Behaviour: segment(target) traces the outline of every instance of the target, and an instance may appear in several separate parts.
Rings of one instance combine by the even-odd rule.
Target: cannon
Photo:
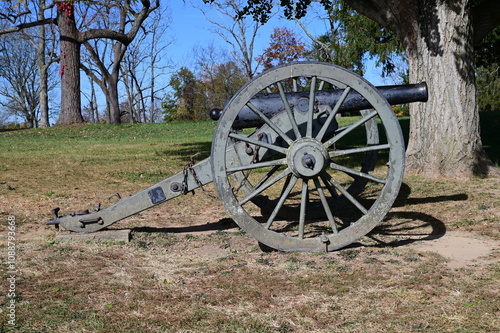
[[[265,72],[248,82],[227,102],[222,110],[212,110],[211,117],[218,121],[213,138],[210,157],[195,164],[191,164],[179,172],[104,209],[97,208],[92,212],[85,211],[60,217],[56,211],[55,217],[47,222],[75,232],[96,232],[130,216],[213,182],[223,206],[239,227],[266,247],[287,252],[316,252],[333,251],[349,245],[367,234],[386,216],[397,196],[402,182],[405,164],[405,145],[400,125],[391,105],[427,101],[427,87],[425,83],[401,86],[375,87],[357,74],[335,65],[316,62],[298,62],[277,67]]]
[[[415,84],[382,86],[376,87],[380,94],[392,105],[405,104],[409,101],[426,101],[428,97],[427,87],[426,83]],[[277,93],[260,93],[255,96],[249,101],[252,105],[263,113],[267,118],[271,118],[275,115],[284,111],[280,95]],[[241,129],[262,126],[264,122],[247,104],[239,113],[232,125],[233,129]],[[340,113],[371,108],[371,104],[356,91],[352,91],[346,98],[340,107],[339,111]],[[340,98],[344,90],[342,89],[326,89],[324,90],[318,90],[315,96],[315,104],[328,106],[336,104]],[[297,111],[302,113],[307,112],[309,96],[307,91],[298,91],[286,93],[288,103],[294,105]],[[223,113],[223,109],[212,109],[209,113],[211,120],[219,120]]]

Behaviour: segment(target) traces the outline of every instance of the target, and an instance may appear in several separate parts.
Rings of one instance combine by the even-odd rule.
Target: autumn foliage
[[[297,39],[293,31],[285,27],[282,28],[274,28],[273,34],[271,34],[269,47],[265,49],[262,55],[256,58],[256,59],[262,66],[265,71],[273,67],[299,60],[303,57],[306,48],[306,44]]]
[[[74,13],[74,2],[70,1],[66,2],[58,2],[57,5],[58,10],[62,13],[68,17],[73,17]]]

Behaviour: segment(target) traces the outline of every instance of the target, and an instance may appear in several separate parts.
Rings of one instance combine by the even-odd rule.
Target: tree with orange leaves
[[[273,67],[299,60],[303,57],[306,45],[298,39],[293,31],[285,27],[281,28],[274,28],[274,30],[270,37],[270,45],[264,50],[263,54],[255,59],[262,65],[264,70],[267,70]]]

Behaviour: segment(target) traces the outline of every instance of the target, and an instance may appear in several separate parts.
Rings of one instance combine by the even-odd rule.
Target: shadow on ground
[[[164,227],[160,228],[156,227],[137,227],[132,229],[132,231],[137,232],[160,233],[191,233],[212,231],[216,231],[227,230],[231,229],[238,228],[237,224],[230,218],[224,218],[214,223],[209,223],[201,225],[197,225],[181,227]]]
[[[351,248],[363,246],[380,247],[396,247],[408,245],[412,243],[438,239],[442,237],[446,234],[446,227],[444,222],[429,214],[413,211],[394,211],[388,213],[385,219],[370,232],[366,236],[376,243],[373,245],[368,245],[355,242],[347,247]],[[156,233],[192,233],[212,231],[219,231],[233,229],[238,227],[236,223],[230,218],[223,218],[217,222],[198,225],[179,227],[139,227],[131,229],[135,232]],[[469,199],[466,194],[460,194],[418,198],[410,198],[411,189],[407,184],[403,184],[393,207],[398,208],[430,203],[437,203],[451,201],[461,201]]]

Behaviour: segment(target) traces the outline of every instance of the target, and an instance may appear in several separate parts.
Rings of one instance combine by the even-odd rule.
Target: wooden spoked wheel
[[[239,226],[258,241],[277,250],[299,252],[312,252],[331,251],[350,244],[368,233],[384,218],[397,196],[402,180],[404,168],[404,145],[402,133],[397,119],[389,104],[370,83],[352,72],[331,64],[308,62],[281,66],[264,73],[247,83],[227,104],[214,134],[211,156],[213,180],[225,208]],[[344,111],[345,102],[355,94],[366,100],[371,107],[361,111],[350,111],[347,117],[335,118]],[[234,131],[235,124],[241,121],[243,110],[250,111],[260,120],[261,126]],[[267,95],[280,96],[272,100],[273,107],[283,111],[269,116],[257,102]],[[336,102],[323,104],[318,96],[326,91],[325,86],[340,92]],[[372,127],[376,120],[381,124],[378,131]],[[379,158],[375,167],[376,154]]]

